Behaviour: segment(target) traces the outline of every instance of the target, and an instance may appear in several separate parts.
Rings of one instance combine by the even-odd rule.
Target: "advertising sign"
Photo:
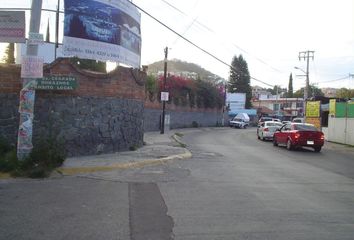
[[[321,102],[319,101],[307,101],[306,104],[306,117],[312,118],[316,118],[320,117],[320,108]]]
[[[245,93],[227,93],[226,98],[226,105],[229,106],[231,112],[233,112],[237,110],[238,109],[245,109],[246,95]]]
[[[73,76],[54,75],[50,76],[46,76],[42,78],[37,79],[37,83],[36,88],[38,90],[75,90],[78,86],[76,77],[74,76]]]
[[[19,112],[22,113],[33,114],[34,105],[35,97],[35,91],[30,89],[23,89],[20,91],[20,95]]]
[[[316,128],[321,129],[321,118],[311,118],[307,117],[306,119],[306,123],[313,124]]]
[[[42,78],[43,76],[43,59],[42,57],[34,56],[22,56],[21,71],[21,78]]]
[[[64,39],[63,38],[64,55],[69,56],[76,56],[80,58],[118,62],[136,67],[140,67],[141,42],[140,19],[140,14],[134,6],[127,0],[65,0]]]
[[[169,92],[161,92],[161,101],[169,101]]]
[[[23,11],[0,11],[0,42],[15,43],[24,43],[25,41],[25,12]]]
[[[44,44],[43,39],[43,34],[30,32],[29,34],[28,43],[28,44],[33,45],[40,45]]]
[[[336,99],[330,99],[329,104],[329,115],[334,116],[335,116],[336,108]]]

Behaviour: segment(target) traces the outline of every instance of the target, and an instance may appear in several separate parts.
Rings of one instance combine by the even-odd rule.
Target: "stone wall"
[[[71,91],[61,91],[37,90],[34,114],[33,139],[34,145],[41,136],[55,134],[65,142],[65,147],[69,156],[87,155],[125,150],[143,145],[143,119],[145,93],[144,91],[145,73],[128,68],[120,67],[107,74],[85,71],[76,68],[66,59],[60,59],[55,62],[44,67],[44,75],[67,75],[76,76],[78,83],[78,89]],[[19,93],[21,88],[20,71],[20,65],[0,65],[0,135],[5,136],[11,143],[16,144],[19,117],[18,111]]]
[[[221,126],[223,116],[222,112],[204,111],[186,111],[166,110],[166,115],[170,115],[170,129],[184,128],[195,127],[195,123],[199,127],[210,127]],[[160,128],[160,117],[162,114],[162,110],[145,108],[144,113],[144,131],[148,132],[149,131],[158,131]]]

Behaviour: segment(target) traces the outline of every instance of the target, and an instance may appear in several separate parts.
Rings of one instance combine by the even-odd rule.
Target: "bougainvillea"
[[[188,106],[188,103],[190,107],[195,107],[197,104],[197,107],[214,108],[222,108],[224,101],[224,88],[205,81],[199,80],[189,79],[179,76],[169,75],[166,79],[165,91],[164,86],[163,76],[160,76],[158,79],[159,92],[164,91],[169,92],[169,103],[173,102],[176,105]]]

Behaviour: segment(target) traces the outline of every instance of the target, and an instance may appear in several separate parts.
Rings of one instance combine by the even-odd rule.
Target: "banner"
[[[320,110],[321,102],[319,101],[307,101],[306,104],[306,117],[315,118],[321,117],[320,116]]]
[[[118,62],[140,68],[141,43],[140,18],[140,14],[134,6],[127,0],[65,0],[64,36],[63,43],[64,55],[69,56],[76,56],[80,58],[97,60]]]
[[[15,43],[24,43],[25,41],[25,12],[23,11],[0,11],[0,42]]]
[[[329,104],[329,113],[331,116],[335,116],[336,110],[336,99],[330,99]]]
[[[21,78],[42,78],[43,76],[43,63],[44,61],[42,57],[34,56],[22,56],[21,69]]]

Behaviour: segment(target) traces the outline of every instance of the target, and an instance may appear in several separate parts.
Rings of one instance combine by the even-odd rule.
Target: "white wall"
[[[345,144],[354,145],[354,119],[352,118],[337,118],[331,117],[329,118],[328,127],[328,141],[331,141]]]

